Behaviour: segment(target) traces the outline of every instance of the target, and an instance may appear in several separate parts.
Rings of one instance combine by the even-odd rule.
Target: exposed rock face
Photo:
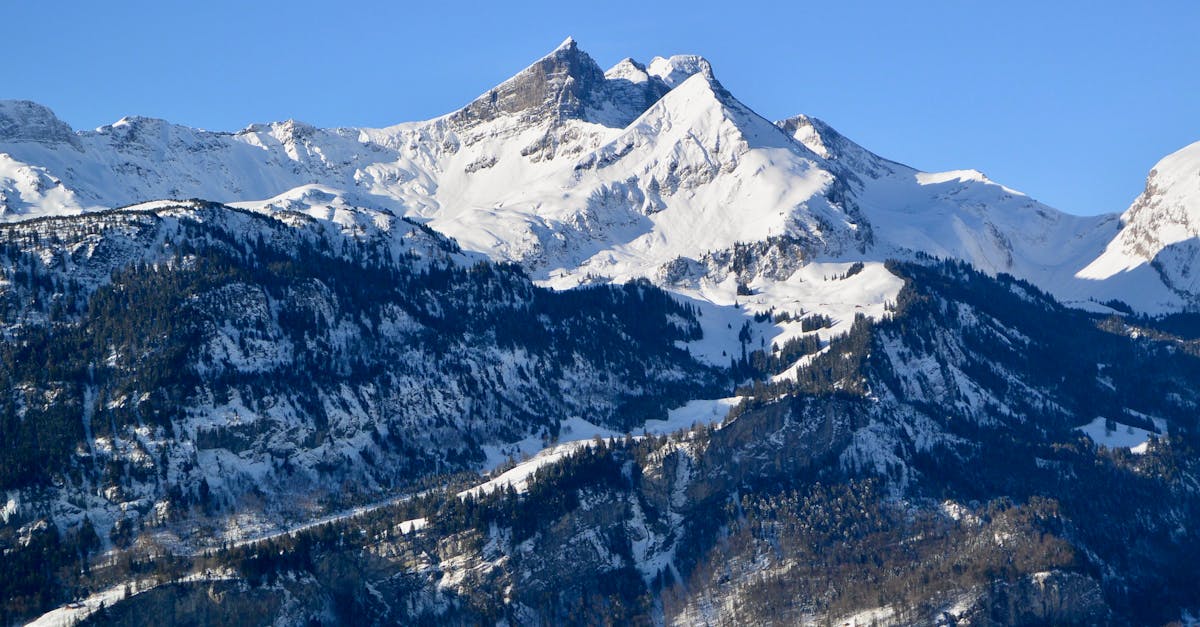
[[[1152,267],[1166,285],[1194,304],[1200,289],[1200,141],[1167,156],[1157,163],[1148,175],[1144,190],[1121,217],[1121,229],[1101,256],[1081,271],[1080,276],[1095,279],[1103,279],[1135,272],[1147,266]]]
[[[1164,246],[1200,236],[1200,206],[1196,205],[1200,197],[1200,141],[1176,152],[1157,163],[1148,176],[1144,190],[1122,217],[1123,227],[1119,238],[1126,253],[1148,260],[1152,259]]]
[[[450,117],[455,124],[466,125],[492,121],[502,116],[516,116],[521,122],[535,123],[547,120],[558,121],[574,119],[598,123],[612,127],[624,127],[670,89],[663,81],[646,73],[644,68],[629,60],[620,64],[607,76],[591,57],[579,49],[575,41],[569,38],[558,48],[509,80],[494,88]]]
[[[671,88],[676,87],[695,74],[701,74],[712,80],[713,74],[711,65],[705,58],[695,55],[675,55],[667,58],[655,57],[648,66],[649,74],[658,78]]]
[[[956,617],[956,624],[983,625],[1045,624],[1050,625],[1093,625],[1108,624],[1113,621],[1112,611],[1105,603],[1100,585],[1095,579],[1079,573],[1052,571],[1032,574],[1012,583],[999,583],[994,585],[979,605]]]

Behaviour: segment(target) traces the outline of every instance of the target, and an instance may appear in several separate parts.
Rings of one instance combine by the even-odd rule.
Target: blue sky
[[[927,170],[974,168],[1063,210],[1086,214],[1123,210],[1140,191],[1149,168],[1161,157],[1200,138],[1199,3],[1194,1],[1124,2],[889,2],[678,2],[572,1],[509,3],[312,1],[104,2],[5,2],[0,30],[0,51],[5,61],[0,97],[32,99],[46,104],[76,128],[92,128],[135,113],[216,130],[235,130],[254,122],[293,118],[324,126],[383,125],[438,116],[459,107],[555,47],[569,34],[605,68],[628,55],[645,62],[655,55],[696,52],[712,60],[718,78],[745,103],[772,120],[803,112],[820,118],[880,155]]]

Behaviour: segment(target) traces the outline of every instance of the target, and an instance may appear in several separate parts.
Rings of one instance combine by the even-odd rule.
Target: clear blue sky
[[[605,68],[628,55],[645,62],[655,55],[695,53],[711,59],[719,79],[746,104],[772,120],[802,112],[819,117],[876,153],[927,170],[978,168],[996,180],[1074,214],[1123,210],[1141,189],[1148,169],[1161,157],[1200,138],[1200,2],[1018,1],[824,2],[676,2],[574,1],[509,3],[340,1],[68,2],[5,2],[0,9],[0,53],[4,61],[0,97],[30,99],[45,103],[76,128],[92,128],[135,113],[215,130],[236,130],[252,122],[295,118],[322,126],[385,125],[437,116],[455,109],[543,55],[570,34]]]

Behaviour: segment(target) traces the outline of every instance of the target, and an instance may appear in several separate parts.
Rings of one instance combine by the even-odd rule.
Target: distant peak
[[[6,113],[13,112],[25,112],[34,113],[44,116],[56,117],[51,109],[39,103],[30,100],[11,99],[7,100],[0,100],[0,112]]]
[[[681,84],[693,75],[702,74],[711,80],[714,79],[711,65],[705,58],[695,55],[675,55],[667,58],[661,57],[655,57],[647,67],[648,74],[658,78],[670,87],[673,88]]]
[[[870,178],[878,178],[894,172],[898,169],[914,170],[908,166],[882,158],[859,145],[843,135],[827,123],[815,117],[799,114],[775,123],[786,134],[812,152],[834,164],[841,163],[843,168],[841,172],[847,177],[856,178],[865,175]]]
[[[459,121],[486,121],[509,115],[518,115],[536,118],[551,117],[579,117],[582,113],[588,92],[604,82],[603,70],[585,53],[579,50],[574,38],[568,37],[561,45],[517,74],[481,96],[454,115]]]
[[[99,127],[95,129],[97,133],[121,138],[125,141],[136,140],[141,141],[155,137],[161,137],[169,134],[173,125],[164,119],[134,115],[136,116],[126,116],[111,124]]]
[[[58,118],[50,108],[35,102],[26,100],[0,100],[0,141],[34,141],[51,142],[56,141],[73,142],[74,132],[70,126]]]
[[[552,63],[575,62],[586,59],[587,63],[594,64],[590,56],[580,49],[576,40],[572,37],[568,37],[555,48],[532,64],[531,68],[540,64]],[[598,70],[600,66],[596,66]]]
[[[827,144],[830,133],[834,132],[830,127],[819,120],[803,114],[799,114],[776,123],[781,129],[809,149],[823,158],[828,159],[836,157]]]
[[[644,67],[631,59],[625,59],[606,74],[586,52],[580,50],[575,40],[569,37],[554,50],[509,79],[484,94],[450,117],[453,122],[469,125],[510,117],[526,124],[550,122],[555,123],[570,119],[585,120],[611,127],[624,127],[660,98],[669,88],[661,81],[647,74]]]
[[[572,36],[568,36],[555,50],[555,52],[560,51],[574,50],[577,49],[577,42]]]
[[[821,120],[804,114],[796,114],[777,123],[782,127],[784,126],[789,127],[812,126],[818,124],[824,124]]]
[[[114,128],[128,126],[138,127],[145,126],[164,126],[170,124],[166,120],[158,118],[134,115],[135,116],[126,116],[109,126]]]
[[[621,79],[626,80],[632,83],[643,83],[650,80],[651,76],[647,72],[645,66],[632,59],[627,57],[616,64],[604,73],[607,79]]]
[[[1196,142],[1168,155],[1156,163],[1147,177],[1144,190],[1124,214],[1123,219],[1127,225],[1126,230],[1137,236],[1145,248],[1144,242],[1149,241],[1158,246],[1176,243],[1186,237],[1190,238],[1200,235],[1200,142]]]

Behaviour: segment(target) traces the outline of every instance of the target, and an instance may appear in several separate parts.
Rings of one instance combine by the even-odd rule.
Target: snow
[[[235,525],[228,527],[224,535],[230,546],[244,546],[288,535],[292,535],[328,524],[339,522],[358,517],[376,510],[404,502],[420,495],[405,494],[366,505],[356,507],[313,519],[300,524],[290,526],[284,529],[267,532],[258,531]],[[422,518],[400,522],[401,531],[406,534],[424,528],[426,521]]]
[[[876,239],[874,258],[905,257],[913,251],[966,260],[987,273],[1005,272],[1030,281],[1048,291],[1068,305],[1086,307],[1117,298],[1148,314],[1178,310],[1184,303],[1148,266],[1129,273],[1097,275],[1084,271],[1118,235],[1122,221],[1116,215],[1074,216],[1057,211],[1015,190],[993,182],[977,170],[955,170],[930,174],[881,158],[844,137],[818,120],[799,115],[779,124],[791,131],[794,139],[825,159],[832,170],[850,175],[858,205],[870,223]]]
[[[497,165],[460,178],[455,164],[473,162],[477,157],[470,148],[451,158],[436,201],[445,209],[429,214],[431,226],[457,239],[465,247],[483,251],[494,258],[518,261],[532,267],[535,276],[558,290],[584,283],[590,275],[620,281],[653,276],[667,262],[788,232],[790,211],[811,202],[825,204],[820,193],[832,180],[809,160],[788,149],[786,139],[771,124],[721,100],[708,76],[694,75],[670,92],[625,129],[615,130],[577,123],[579,133],[600,144],[594,151],[578,160],[555,159],[532,163],[515,153],[545,132],[538,129],[524,130],[517,140],[491,150]],[[736,206],[736,220],[729,212]]]
[[[511,485],[518,493],[526,491],[530,481],[536,472],[541,468],[558,462],[575,452],[590,445],[587,441],[573,441],[565,444],[550,447],[538,453],[531,459],[521,463],[490,480],[477,486],[458,493],[459,498],[476,497],[491,493],[498,489],[503,489]]]
[[[605,72],[605,77],[609,79],[622,79],[627,80],[633,83],[644,83],[649,81],[651,77],[644,68],[631,58],[625,58]]]
[[[1135,454],[1144,454],[1147,450],[1150,438],[1159,436],[1159,434],[1140,428],[1114,421],[1116,428],[1109,432],[1106,427],[1106,418],[1098,417],[1086,425],[1076,428],[1085,434],[1097,444],[1112,448],[1127,448]]]
[[[971,525],[979,525],[980,519],[972,513],[970,509],[952,500],[945,500],[939,506],[940,510],[951,519],[957,521],[961,521]]]
[[[465,248],[496,259],[520,262],[543,283],[561,290],[597,278],[614,281],[643,277],[660,282],[665,265],[777,236],[796,237],[825,261],[878,261],[920,252],[965,259],[988,272],[1007,272],[1030,280],[1069,303],[1084,306],[1117,298],[1150,313],[1178,309],[1183,302],[1148,265],[1137,234],[1153,234],[1151,248],[1183,243],[1197,232],[1188,208],[1197,206],[1200,190],[1193,182],[1200,145],[1189,146],[1156,166],[1155,221],[1130,210],[1124,229],[1115,216],[1070,217],[969,169],[927,174],[880,158],[836,133],[824,123],[800,115],[783,123],[792,137],[736,100],[715,80],[710,63],[693,54],[654,58],[644,69],[629,58],[609,70],[600,107],[578,118],[529,117],[540,105],[495,116],[452,115],[380,129],[319,129],[293,120],[250,126],[238,133],[212,133],[143,117],[128,117],[94,131],[74,132],[42,106],[20,101],[0,102],[0,118],[16,120],[0,138],[0,192],[4,195],[2,219],[78,212],[169,198],[201,197],[262,211],[296,211],[349,228],[365,228],[381,215],[408,215],[458,239]],[[492,91],[523,88],[522,81],[539,80],[539,68],[570,56],[581,64],[591,63],[570,37],[547,56]],[[644,110],[609,91],[658,82],[671,91]],[[713,286],[727,278],[708,268]],[[556,74],[543,80],[572,80]]]
[[[1094,300],[1105,301],[1123,294],[1127,299],[1156,309],[1168,290],[1164,288],[1144,299],[1126,296],[1129,285],[1101,283],[1075,276],[1078,270],[1088,263],[1116,233],[1117,222],[1113,216],[1070,217],[1015,191],[994,183],[975,170],[925,173],[896,164],[878,167],[878,177],[864,177],[858,202],[874,228],[878,248],[888,256],[905,257],[905,251],[919,251],[940,257],[964,259],[990,275],[1003,272],[1029,280],[1069,304]]]
[[[46,108],[25,101],[0,101],[0,221],[120,207],[166,212],[180,203],[167,198],[206,198],[286,220],[317,219],[326,229],[391,236],[398,243],[413,232],[399,217],[413,218],[457,239],[474,256],[521,263],[542,286],[562,290],[594,282],[647,278],[699,309],[704,338],[684,345],[696,358],[722,367],[741,354],[740,329],[751,322],[750,351],[811,334],[823,342],[850,329],[857,314],[882,319],[904,284],[882,261],[919,252],[967,260],[988,273],[1006,272],[1031,281],[1076,307],[1110,312],[1099,303],[1116,297],[1151,314],[1180,308],[1184,302],[1149,262],[1167,260],[1173,284],[1197,294],[1200,284],[1179,258],[1200,234],[1200,143],[1186,147],[1155,165],[1145,192],[1123,216],[1071,217],[971,170],[925,173],[881,158],[803,115],[776,126],[736,100],[717,81],[708,61],[695,55],[656,57],[644,68],[627,58],[604,74],[610,82],[671,88],[659,101],[635,110],[616,100],[580,117],[532,118],[516,111],[481,120],[457,115],[375,129],[319,129],[294,120],[250,126],[238,133],[213,133],[143,117],[128,117],[93,131],[75,132]],[[509,486],[522,492],[536,471],[600,439],[624,436],[572,415],[562,421],[558,443],[534,433],[514,443],[486,445],[485,472],[525,457],[510,469],[459,495],[479,494]],[[268,464],[215,448],[196,455],[210,483],[258,481],[272,472]],[[656,434],[722,421],[738,398],[691,401],[637,431]],[[355,516],[409,497],[403,496],[280,529],[248,517],[230,520],[223,537],[240,544]],[[1110,434],[1100,417],[1079,429],[1099,444],[1145,453],[1152,432],[1120,423]],[[798,241],[801,252],[779,247],[760,254],[763,267],[746,271],[717,260],[724,251],[777,238]],[[884,463],[895,434],[863,429],[843,463]],[[982,403],[960,371],[918,361],[909,365],[933,387],[962,389],[972,407]],[[252,414],[237,399],[189,420],[190,430],[233,424]],[[244,370],[272,356],[241,354],[231,329],[208,349]],[[831,328],[805,332],[798,321],[752,323],[754,314],[771,311],[831,317]],[[97,451],[133,450],[134,440],[87,437]],[[890,607],[852,615],[847,622],[889,620]],[[22,507],[19,495],[9,494],[0,514],[5,523]],[[129,241],[129,259],[149,259],[143,242]],[[107,590],[86,601],[82,611],[115,600]],[[570,37],[548,56],[572,53],[578,44]],[[68,622],[82,616],[64,611],[38,620]],[[403,534],[424,528],[424,519],[400,522]],[[793,377],[806,358],[774,377],[778,381]],[[664,553],[655,553],[642,567],[662,566]],[[863,263],[862,272],[846,277],[855,262]],[[915,377],[901,381],[919,395]],[[649,544],[636,547],[642,557],[652,554]],[[287,424],[292,416],[260,416]]]
[[[94,594],[82,600],[58,608],[44,614],[27,624],[27,627],[69,627],[78,623],[99,609],[101,605],[109,606],[124,599],[124,586],[116,586]]]
[[[831,624],[852,627],[863,627],[892,624],[896,619],[896,611],[892,606],[888,605],[859,611],[834,620]]]
[[[77,624],[98,610],[101,605],[110,606],[131,596],[145,592],[164,584],[157,584],[148,580],[136,580],[111,587],[45,613],[36,619],[27,624],[27,627],[69,627]],[[192,582],[233,580],[237,575],[232,571],[210,571],[205,573],[193,573],[179,578],[171,582],[187,583]]]
[[[534,474],[541,468],[558,462],[575,452],[592,445],[598,440],[608,440],[623,437],[622,433],[595,425],[579,417],[573,417],[562,422],[560,428],[560,443],[536,450],[542,445],[539,438],[530,437],[512,445],[501,447],[492,446],[484,447],[489,454],[486,469],[498,467],[506,458],[501,455],[528,454],[533,450],[538,451],[528,459],[484,483],[458,493],[460,498],[485,494],[511,486],[518,492],[524,492]],[[740,401],[741,396],[708,400],[694,400],[668,412],[666,420],[648,420],[639,432],[643,434],[659,435],[668,434],[697,425],[718,425]]]
[[[707,400],[693,400],[682,406],[669,411],[667,420],[648,420],[643,428],[646,433],[658,435],[671,433],[697,425],[713,425],[720,424],[728,414],[731,409],[741,401],[743,397],[730,397],[721,399]]]
[[[647,67],[647,73],[658,78],[672,88],[677,86],[696,74],[712,74],[711,66],[707,60],[697,55],[675,55],[668,58],[654,57]]]
[[[746,348],[750,351],[782,346],[792,339],[807,335],[816,336],[823,342],[850,331],[858,314],[877,321],[887,315],[887,305],[894,303],[905,282],[887,270],[884,263],[866,262],[858,273],[845,277],[854,264],[847,262],[812,262],[799,268],[785,279],[778,280],[762,277],[749,284],[755,294],[738,296],[736,282],[732,278],[720,283],[702,281],[694,288],[671,288],[689,303],[699,308],[703,338],[685,345],[694,357],[715,365],[727,366],[732,358],[740,358],[742,348],[737,336],[743,324],[751,323],[751,340]],[[834,322],[830,327],[806,332],[802,330],[801,318],[814,315],[828,316]],[[754,323],[753,315],[773,311],[777,315],[785,312],[794,315],[791,321]],[[804,357],[773,378],[778,381],[795,377],[796,370],[812,358]]]
[[[920,185],[934,185],[953,182],[964,183],[972,182],[993,185],[998,187],[1008,194],[1024,196],[1021,192],[996,184],[985,176],[982,172],[972,169],[967,170],[957,170],[932,173],[918,172],[915,177]]]
[[[401,522],[398,526],[402,534],[409,534],[424,529],[427,525],[427,519],[423,518],[419,518]]]
[[[882,260],[922,253],[965,259],[989,273],[1008,272],[1034,282],[1074,305],[1099,310],[1097,303],[1117,297],[1144,311],[1170,311],[1184,302],[1145,260],[1155,246],[1186,244],[1193,235],[1191,212],[1200,202],[1195,182],[1200,143],[1161,161],[1143,198],[1124,218],[1068,216],[968,169],[929,174],[880,158],[812,119],[799,117],[778,126],[762,118],[723,89],[704,58],[684,55],[654,59],[643,69],[628,58],[609,70],[607,82],[672,88],[659,101],[639,108],[614,100],[579,117],[530,117],[524,110],[473,119],[459,114],[379,129],[319,129],[294,120],[250,126],[238,133],[214,133],[132,116],[92,131],[74,132],[42,106],[0,100],[0,133],[0,221],[122,207],[168,212],[179,203],[164,198],[205,197],[296,224],[317,220],[319,229],[394,238],[397,252],[414,227],[399,218],[409,217],[455,237],[474,257],[519,262],[541,286],[566,290],[594,282],[647,278],[699,309],[704,338],[683,345],[700,360],[723,366],[741,354],[740,329],[751,322],[749,350],[766,349],[807,333],[825,341],[848,330],[858,314],[882,319],[903,285]],[[488,444],[485,471],[526,455],[532,458],[489,484],[524,486],[533,471],[596,437],[620,437],[579,417],[565,417],[558,444],[534,434],[510,445]],[[255,482],[271,471],[265,464],[215,449],[201,456],[213,485],[229,477]],[[648,433],[670,432],[695,422],[718,423],[731,403],[725,400],[691,402],[645,428]],[[249,370],[278,356],[236,351],[237,337],[229,330],[208,349],[240,368]],[[805,333],[798,322],[753,322],[754,313],[830,316],[833,327]],[[242,411],[231,405],[194,418],[193,427],[228,423]],[[721,256],[742,245],[760,244],[747,270]],[[245,519],[225,531],[241,540],[271,531]],[[129,239],[127,260],[154,260],[146,242]],[[864,434],[860,461],[869,461],[886,434]],[[89,438],[89,445],[114,450],[132,443]],[[569,39],[550,55],[575,53],[576,43]],[[3,510],[8,518],[20,503],[11,499]],[[774,378],[793,378],[799,363]],[[855,261],[863,271],[845,278]],[[270,416],[287,425],[295,416]]]
[[[70,215],[79,213],[87,208],[79,199],[76,193],[68,188],[44,167],[24,164],[0,150],[0,220],[36,216],[59,215]]]
[[[6,525],[11,517],[19,511],[20,507],[20,494],[17,492],[8,492],[4,506],[0,510],[0,520]]]
[[[1099,256],[1077,273],[1080,278],[1102,281],[1130,274],[1146,277],[1157,277],[1148,266],[1154,261],[1172,260],[1174,249],[1188,250],[1195,247],[1200,231],[1200,141],[1183,148],[1159,161],[1148,176],[1145,190],[1121,217],[1121,229]],[[1169,264],[1166,270],[1172,284],[1193,293],[1200,287],[1200,283],[1190,272],[1190,264],[1185,261],[1179,265]]]
[[[554,52],[565,50],[572,48],[576,46],[576,41],[572,36],[568,36],[555,48]]]

